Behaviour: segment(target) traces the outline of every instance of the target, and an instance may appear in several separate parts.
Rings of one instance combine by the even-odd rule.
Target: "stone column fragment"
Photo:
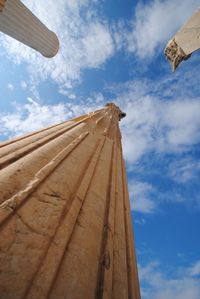
[[[0,0],[0,31],[1,31],[17,40],[41,53],[44,56],[49,58],[54,56],[57,54],[59,47],[59,42],[57,37],[55,33],[49,30],[20,0]]]
[[[125,116],[115,104],[109,103],[104,108],[59,124],[0,144],[0,292],[0,298],[9,299],[54,299],[69,298],[78,299],[82,298],[93,299],[140,299],[140,294],[136,259],[131,222],[130,208],[125,167],[121,144],[121,136],[118,123],[121,118]]]
[[[190,57],[192,53],[200,48],[200,9],[198,9],[186,23],[175,35],[168,43],[165,49],[165,54],[167,58],[170,62],[172,66],[173,71],[176,71],[175,70],[180,63],[184,60],[186,60]]]

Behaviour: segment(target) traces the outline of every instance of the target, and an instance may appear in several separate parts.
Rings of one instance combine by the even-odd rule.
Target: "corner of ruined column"
[[[187,55],[183,50],[177,43],[175,39],[176,38],[172,38],[168,43],[164,51],[164,53],[166,57],[170,63],[172,67],[173,72],[175,71],[178,66],[183,60],[187,60],[191,55],[192,54]]]
[[[109,107],[114,107],[118,112],[119,118],[119,122],[122,118],[126,117],[126,113],[120,110],[122,109],[118,108],[120,107],[118,106],[114,103],[110,102],[108,103],[104,106]]]

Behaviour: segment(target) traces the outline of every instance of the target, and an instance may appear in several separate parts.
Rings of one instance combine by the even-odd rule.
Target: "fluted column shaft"
[[[0,220],[0,232],[2,237],[0,241],[0,297],[6,299],[36,299],[84,298],[91,299],[139,299],[140,295],[136,261],[131,222],[125,166],[122,154],[121,139],[118,122],[124,115],[115,104],[108,104],[105,108],[61,124],[0,144],[0,185],[1,197]]]
[[[49,30],[24,4],[19,0],[1,0],[0,5],[0,31],[1,31],[28,46],[36,50],[46,57],[51,57],[55,56],[58,51],[59,47],[59,42],[57,37],[55,33]]]

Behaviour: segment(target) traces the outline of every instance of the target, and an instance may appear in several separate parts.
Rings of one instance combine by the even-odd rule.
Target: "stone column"
[[[43,56],[51,58],[57,54],[59,47],[59,42],[56,34],[51,31],[34,15],[32,13],[20,0],[0,0],[0,31],[1,31],[19,41],[41,53]]]
[[[140,299],[139,285],[131,219],[125,164],[122,153],[121,138],[118,122],[125,115],[115,104],[109,103],[102,109],[57,125],[0,144],[0,191],[1,195],[0,218],[0,298],[11,299],[55,299],[68,298],[79,299],[83,298],[92,299]]]
[[[190,57],[192,53],[200,48],[200,10],[197,10],[192,16],[186,23],[175,35],[168,43],[165,49],[165,54],[167,58],[170,62],[172,66],[173,71],[176,71],[175,70],[180,63],[184,60],[186,60]]]

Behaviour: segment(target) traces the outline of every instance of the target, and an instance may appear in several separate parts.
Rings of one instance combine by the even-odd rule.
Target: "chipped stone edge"
[[[168,43],[164,51],[164,53],[166,57],[170,63],[172,67],[173,72],[175,71],[178,66],[183,60],[187,60],[191,55],[192,54],[187,55],[183,50],[177,43],[175,39],[176,38],[172,38]]]
[[[31,181],[21,190],[10,198],[6,200],[2,203],[0,205],[0,209],[6,209],[6,208],[14,212],[20,204],[21,203],[31,194],[48,175],[58,166],[75,147],[90,133],[87,130],[75,139],[65,148],[59,153],[47,164],[37,172]]]

